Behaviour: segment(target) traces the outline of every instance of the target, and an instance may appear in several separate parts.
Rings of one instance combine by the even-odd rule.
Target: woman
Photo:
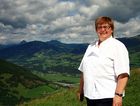
[[[129,74],[129,57],[128,52],[124,44],[113,37],[114,28],[114,24],[112,19],[108,17],[98,17],[95,22],[95,26],[98,37],[98,41],[89,45],[78,69],[80,70],[82,74],[81,75],[79,91],[79,97],[84,94],[86,98],[87,102],[87,106],[122,106],[122,98],[124,95],[124,91],[128,80]]]

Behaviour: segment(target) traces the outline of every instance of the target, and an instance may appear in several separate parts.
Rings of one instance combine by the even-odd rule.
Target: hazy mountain
[[[139,46],[140,44],[140,35],[136,36],[127,38],[118,38],[118,40],[119,40],[125,44],[128,48],[132,48],[136,46]]]
[[[19,45],[14,45],[0,50],[0,57],[4,59],[5,59],[17,56],[25,57],[26,56],[31,56],[36,53],[39,52],[43,51],[50,55],[54,54],[65,53],[69,53],[80,54],[84,53],[84,51],[86,47],[86,45],[84,44],[65,44],[58,41],[56,41],[52,40],[54,41],[44,42],[38,41],[34,41],[26,43],[22,43],[24,44],[20,43]]]

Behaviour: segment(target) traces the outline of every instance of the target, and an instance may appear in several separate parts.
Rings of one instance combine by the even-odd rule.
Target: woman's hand
[[[80,92],[78,90],[77,95],[78,100],[80,100]]]
[[[83,73],[81,73],[80,80],[80,84],[79,89],[77,93],[78,100],[83,101],[84,97],[83,87],[84,83],[83,77]]]
[[[79,101],[83,101],[84,97],[84,94],[79,92],[77,92],[77,96]]]
[[[113,106],[122,106],[122,97],[115,95],[115,97],[113,99]]]

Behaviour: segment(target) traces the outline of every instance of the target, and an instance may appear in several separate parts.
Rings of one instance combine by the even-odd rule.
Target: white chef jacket
[[[129,59],[128,52],[124,44],[122,43],[118,40],[114,38],[110,37],[101,43],[99,47],[98,46],[98,40],[96,43],[92,44],[89,45],[82,60],[80,65],[78,69],[83,72],[84,82],[84,96],[90,99],[98,99],[109,98],[113,98],[114,96],[117,83],[117,76],[123,73],[127,73],[129,76]]]

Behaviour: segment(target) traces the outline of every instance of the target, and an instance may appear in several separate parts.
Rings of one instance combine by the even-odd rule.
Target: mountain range
[[[54,41],[44,42],[38,41],[26,42],[6,47],[6,46],[0,49],[0,58],[3,59],[4,59],[24,67],[28,69],[35,70],[43,71],[45,72],[52,71],[56,71],[63,72],[66,70],[73,70],[77,65],[77,59],[78,57],[83,55],[86,49],[87,45],[88,44],[65,44],[58,41],[52,40]]]
[[[65,73],[69,73],[73,74],[74,73],[78,73],[77,68],[79,64],[88,45],[89,44],[65,44],[55,40],[51,40],[53,41],[44,42],[40,41],[34,41],[28,42],[24,41],[18,44],[5,46],[7,45],[1,45],[0,48],[0,58],[14,63],[18,65],[22,66],[33,71],[53,72],[53,71]],[[140,35],[139,35],[132,37],[116,38],[125,44],[130,54],[130,62],[131,66],[136,67],[140,66]]]

